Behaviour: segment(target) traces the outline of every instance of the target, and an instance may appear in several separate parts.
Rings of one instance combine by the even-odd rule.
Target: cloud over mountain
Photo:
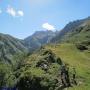
[[[45,29],[50,30],[52,31],[55,30],[55,27],[52,25],[48,23],[45,23],[41,26]]]

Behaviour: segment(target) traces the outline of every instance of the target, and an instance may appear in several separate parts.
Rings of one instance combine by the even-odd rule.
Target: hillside
[[[1,34],[0,32],[0,90],[1,90],[1,87],[5,87],[9,86],[10,87],[14,86],[16,82],[15,83],[16,78],[14,73],[17,68],[19,68],[21,63],[23,60],[28,51],[26,47],[24,46],[22,41],[18,39],[6,34]]]
[[[11,63],[15,60],[13,60],[13,55],[14,57],[17,53],[17,55],[21,54],[25,52],[26,53],[27,52],[27,48],[23,45],[22,41],[13,37],[9,35],[3,34],[0,33],[0,61],[6,63],[13,64]]]
[[[70,42],[70,41],[75,43],[75,41],[78,42],[78,41],[82,41],[89,40],[90,38],[90,17],[87,17],[89,18],[84,19],[71,22],[64,27],[59,33],[59,34],[56,35],[56,36],[50,41],[54,43],[54,42],[58,43],[59,42],[64,42],[65,41]]]
[[[57,36],[52,39],[51,42],[53,42],[53,44],[45,46],[47,47],[45,48],[51,49],[54,53],[60,57],[61,57],[62,61],[64,61],[64,62],[69,64],[71,68],[72,67],[75,67],[77,71],[77,79],[78,83],[82,84],[75,87],[69,89],[72,90],[89,90],[90,88],[90,67],[89,69],[90,63],[90,17],[89,17],[85,19],[72,22],[66,25],[66,27],[61,31],[60,32]]]
[[[90,50],[88,49],[83,51],[83,53],[80,49],[79,50],[75,44],[65,43],[61,44],[49,44],[44,47],[41,48],[35,52],[31,55],[26,58],[22,64],[21,68],[17,70],[16,75],[17,77],[18,75],[19,83],[18,81],[17,85],[20,90],[35,90],[50,90],[48,89],[55,90],[62,90],[66,87],[60,87],[62,86],[60,72],[61,69],[60,69],[64,63],[68,66],[69,70],[70,80],[72,87],[69,87],[68,90],[89,90],[90,86],[90,66],[89,68],[90,62]],[[77,85],[75,86],[72,82],[73,68],[75,68],[76,72],[76,79]],[[46,65],[47,65],[47,68],[43,66]]]
[[[82,24],[72,32],[67,33],[63,38],[62,41],[66,42],[79,43],[88,43],[90,46],[90,20],[87,21]]]
[[[50,44],[52,45],[47,45],[46,48],[51,50],[58,56],[62,58],[60,59],[64,62],[69,64],[70,68],[70,71],[72,67],[75,67],[76,68],[77,80],[77,81],[79,85],[77,86],[75,86],[67,90],[89,90],[90,88],[90,50],[88,49],[89,50],[84,50],[83,52],[78,49],[75,44],[65,43],[61,44],[56,44],[58,45],[54,44],[56,45]]]

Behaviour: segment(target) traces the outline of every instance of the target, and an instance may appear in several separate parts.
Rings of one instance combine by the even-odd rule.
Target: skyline
[[[32,34],[36,31],[47,30],[45,29],[52,30],[60,30],[68,23],[75,20],[87,18],[90,14],[89,7],[90,9],[90,1],[88,0],[83,1],[81,0],[75,0],[77,1],[71,0],[39,0],[26,0],[28,1],[22,0],[17,0],[19,1],[13,0],[0,0],[0,33],[10,34],[11,35],[17,38],[22,39],[26,37],[31,35]]]

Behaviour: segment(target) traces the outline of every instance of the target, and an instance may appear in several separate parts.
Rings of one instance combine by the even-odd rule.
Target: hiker
[[[76,71],[74,67],[73,69],[73,75],[72,79],[74,84],[77,85],[76,78]]]

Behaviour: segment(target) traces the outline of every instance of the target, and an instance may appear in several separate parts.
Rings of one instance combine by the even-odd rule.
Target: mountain
[[[2,86],[3,87],[17,87],[18,90],[64,90],[64,88],[68,89],[69,90],[89,90],[90,88],[90,17],[87,18],[82,20],[78,20],[73,22],[71,22],[65,26],[65,28],[58,32],[46,31],[38,31],[36,32],[32,35],[28,37],[23,40],[20,40],[9,35],[4,34],[0,34],[0,90]],[[62,78],[61,74],[61,70],[65,70],[63,75],[67,72],[67,76],[63,76]],[[27,54],[28,50],[37,50],[29,54]],[[68,88],[68,84],[70,84],[65,81],[69,80],[71,85],[72,86]],[[76,72],[73,74],[73,67]],[[73,75],[75,74],[75,79],[74,81]],[[69,78],[65,79],[63,78],[68,76]],[[76,80],[77,84],[76,86],[75,82]],[[41,47],[39,47],[43,45],[45,46]],[[65,68],[63,69],[62,67],[64,66]],[[69,71],[68,73],[67,70]]]
[[[65,42],[63,41],[71,42],[69,41],[74,42],[76,41],[77,43],[77,39],[79,41],[89,40],[90,38],[90,17],[89,17],[85,19],[84,19],[71,22],[64,27],[59,33],[60,34],[58,34],[50,41],[53,42]]]
[[[24,46],[22,41],[9,35],[3,34],[0,33],[0,59],[1,63],[2,61],[6,63],[12,63],[14,61],[13,58],[16,54],[18,55],[24,53],[25,52],[26,53],[27,52],[27,48]]]
[[[37,31],[32,35],[24,39],[24,43],[26,47],[27,47],[31,50],[34,50],[45,44],[49,43],[52,38],[53,37],[57,34],[56,33],[52,31],[47,31],[49,30],[45,31]]]

